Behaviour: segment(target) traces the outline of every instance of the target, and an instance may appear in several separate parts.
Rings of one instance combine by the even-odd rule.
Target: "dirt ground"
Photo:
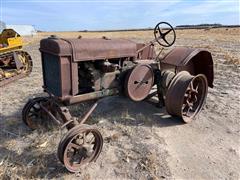
[[[25,41],[29,43],[24,48],[32,57],[34,65],[33,71],[29,77],[19,80],[0,89],[1,106],[0,115],[0,179],[104,179],[207,179],[240,179],[240,116],[239,112],[240,106],[240,79],[239,74],[240,56],[239,52],[240,46],[240,29],[224,29],[198,30],[177,30],[177,40],[175,46],[183,46],[204,48],[209,50],[213,54],[215,75],[214,88],[209,90],[206,105],[196,120],[189,124],[185,124],[167,115],[164,108],[160,109],[146,102],[133,102],[126,98],[118,96],[105,98],[93,114],[88,122],[95,125],[103,135],[104,141],[103,151],[96,162],[82,168],[80,172],[75,174],[68,173],[59,161],[56,154],[59,141],[65,132],[56,128],[48,131],[41,129],[32,131],[21,122],[21,110],[29,98],[43,95],[42,90],[42,81],[41,62],[39,50],[39,40],[51,34],[56,34],[61,37],[76,37],[80,34],[84,37],[99,37],[103,36],[129,38],[135,41],[143,42],[153,39],[152,32],[148,31],[140,32],[82,33],[77,32],[47,33],[40,33],[34,37],[26,37]],[[89,107],[89,103],[72,106],[70,112],[79,117],[85,109]]]

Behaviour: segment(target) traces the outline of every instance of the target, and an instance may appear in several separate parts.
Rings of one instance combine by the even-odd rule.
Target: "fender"
[[[207,78],[208,82],[208,86],[212,88],[213,86],[214,74],[213,65],[213,61],[211,53],[209,51],[201,49],[189,48],[181,47],[177,47],[172,50],[168,53],[166,55],[161,61],[161,69],[164,70],[169,70],[173,71],[177,73],[184,70],[189,72],[191,75],[204,74]]]

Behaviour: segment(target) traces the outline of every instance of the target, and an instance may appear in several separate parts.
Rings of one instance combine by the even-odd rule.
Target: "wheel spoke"
[[[73,165],[74,161],[74,153],[70,152],[68,152],[66,157],[71,166]]]
[[[162,36],[162,38],[167,45],[170,45],[166,39],[165,40],[165,36]]]
[[[188,105],[186,103],[182,105],[182,110],[184,110]]]
[[[194,97],[193,103],[196,103],[198,100],[197,96],[195,94]]]
[[[35,117],[33,116],[37,117],[40,115],[36,112],[30,112],[28,115],[28,117]]]
[[[83,146],[86,142],[86,133],[84,131],[83,135],[82,139],[83,137]]]
[[[33,112],[37,112],[33,109],[35,108],[31,108],[29,111],[29,113]]]
[[[35,111],[36,112],[40,111],[40,108],[36,108],[35,106],[31,106],[33,107],[29,110],[31,111]]]
[[[190,117],[189,113],[190,113],[191,108],[189,107],[187,111],[186,116]]]
[[[198,92],[199,84],[199,82],[194,90],[197,94]]]
[[[184,95],[185,98],[190,96],[189,95],[188,89],[187,91]]]
[[[94,135],[88,143],[90,144],[94,144],[92,143],[95,142],[95,138]]]
[[[170,28],[167,32],[163,33],[163,36],[165,36],[173,30],[171,29]]]
[[[79,149],[82,147],[82,146],[75,143],[71,142],[69,145],[70,148]]]
[[[190,84],[190,90],[193,91],[194,89],[193,85],[193,81],[191,81]]]
[[[35,104],[32,106],[34,109],[35,110],[39,110],[40,108],[41,107],[37,104]],[[37,106],[37,107],[36,108],[36,106]]]
[[[186,113],[185,111],[185,116],[191,117],[190,116],[189,114],[191,109],[190,105],[187,109]]]
[[[158,29],[160,36],[161,38],[163,34],[162,33],[159,26],[158,25]]]

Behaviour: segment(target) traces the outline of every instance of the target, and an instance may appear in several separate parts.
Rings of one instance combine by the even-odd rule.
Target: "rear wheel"
[[[169,114],[175,116],[181,117],[183,121],[187,123],[192,121],[201,110],[204,104],[207,94],[207,90],[208,86],[207,79],[205,75],[201,74],[194,76],[190,75],[187,71],[183,71],[179,73],[173,78],[173,79],[170,84],[166,94],[166,109]]]

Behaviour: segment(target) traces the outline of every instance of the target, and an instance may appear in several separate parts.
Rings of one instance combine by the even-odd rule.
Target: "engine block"
[[[124,77],[127,71],[137,64],[136,60],[145,59],[153,60],[156,55],[154,49],[151,47],[146,48],[142,53],[137,54],[138,49],[144,46],[144,44],[137,44],[129,40],[104,38],[100,39],[62,39],[55,37],[51,37],[41,41],[40,46],[40,50],[42,54],[43,75],[44,83],[44,89],[53,95],[58,97],[63,101],[68,101],[75,96],[95,92],[102,91],[108,89],[117,89],[118,92],[121,91]]]

